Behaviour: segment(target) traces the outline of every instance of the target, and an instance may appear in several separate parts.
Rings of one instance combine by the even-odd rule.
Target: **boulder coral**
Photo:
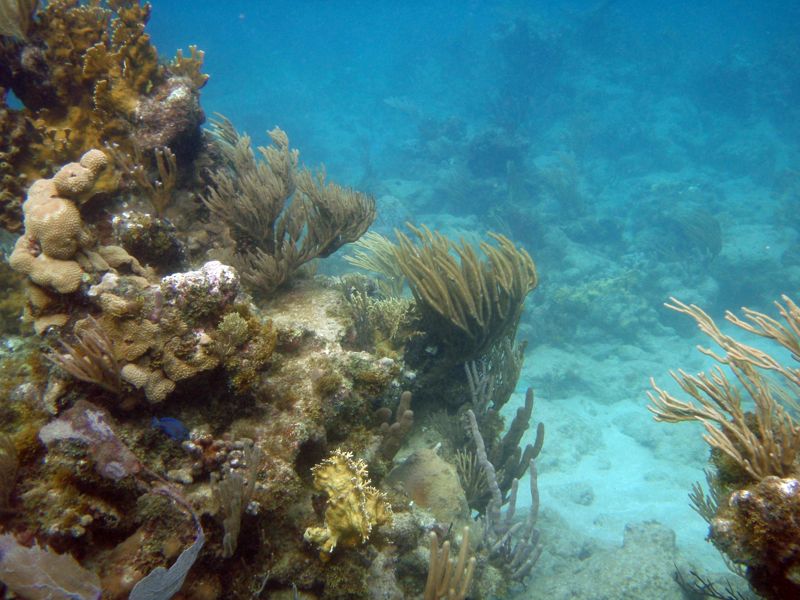
[[[65,164],[52,178],[36,180],[31,186],[23,206],[25,233],[18,239],[9,261],[13,269],[28,276],[32,283],[48,290],[63,294],[76,292],[82,281],[83,270],[75,258],[79,250],[90,245],[91,237],[85,228],[76,203],[86,198],[107,162],[104,152],[93,149],[85,153],[78,162]]]

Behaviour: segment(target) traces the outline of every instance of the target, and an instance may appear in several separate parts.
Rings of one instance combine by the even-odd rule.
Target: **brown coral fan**
[[[8,36],[20,39],[26,38],[28,30],[30,26],[32,18],[39,0],[0,0],[0,36]]]
[[[204,201],[211,213],[229,228],[237,246],[233,263],[240,273],[244,282],[261,292],[269,293],[287,281],[301,266],[315,258],[329,256],[343,245],[355,241],[364,234],[375,218],[375,202],[372,197],[326,181],[324,171],[314,173],[298,167],[298,151],[289,149],[289,140],[285,133],[277,128],[269,132],[273,145],[258,149],[265,161],[258,161],[250,146],[250,137],[239,134],[228,120],[223,119],[214,123],[212,131],[224,160],[224,166],[211,174],[212,184]]]

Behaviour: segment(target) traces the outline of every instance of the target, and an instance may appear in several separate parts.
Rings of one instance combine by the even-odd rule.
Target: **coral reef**
[[[160,60],[145,30],[151,5],[129,0],[56,0],[45,3],[0,1],[0,161],[2,226],[21,233],[9,255],[4,320],[26,319],[5,328],[21,335],[0,356],[4,403],[0,407],[0,582],[22,598],[50,577],[54,597],[211,600],[261,597],[352,598],[499,598],[529,575],[541,551],[536,524],[538,505],[534,459],[542,447],[543,430],[523,449],[533,409],[532,393],[507,427],[499,412],[516,388],[525,346],[512,344],[524,301],[538,279],[528,252],[499,235],[477,249],[425,229],[414,230],[418,243],[400,233],[398,245],[376,234],[367,236],[351,263],[387,273],[383,284],[358,276],[295,278],[306,265],[360,239],[377,216],[373,197],[327,181],[324,172],[304,169],[283,130],[271,130],[272,145],[253,152],[249,138],[221,119],[206,136],[201,130],[202,53],[195,48],[167,63]],[[484,486],[472,507],[456,465],[455,444],[417,420],[438,404],[455,430],[472,408],[478,412],[471,435],[460,432],[459,444],[474,445],[473,478]],[[520,476],[530,474],[533,507],[524,522],[513,523]],[[23,106],[12,109],[5,101],[12,92]],[[414,298],[401,297],[407,283]]]
[[[96,239],[84,223],[78,207],[96,192],[96,185],[107,162],[106,154],[93,148],[85,153],[79,162],[66,164],[58,170],[52,178],[36,180],[31,186],[23,206],[25,233],[19,237],[7,262],[14,270],[27,276],[27,311],[37,331],[41,333],[51,326],[63,326],[69,320],[63,305],[63,295],[76,293],[88,278],[89,273],[97,274],[114,271],[116,267],[126,267],[139,276],[147,275],[138,262],[119,247],[97,245]]]
[[[708,475],[710,491],[708,496],[697,483],[690,496],[694,509],[710,524],[709,539],[733,564],[745,567],[746,577],[755,591],[764,598],[789,598],[800,593],[796,521],[800,516],[798,469],[797,461],[800,450],[800,425],[794,415],[800,372],[796,367],[785,365],[772,354],[729,336],[699,307],[682,303],[672,298],[668,307],[692,317],[702,331],[722,349],[722,353],[700,347],[702,352],[712,357],[719,364],[708,374],[690,375],[682,370],[672,375],[691,400],[681,400],[652,383],[655,391],[648,393],[656,420],[666,422],[699,421],[706,428],[704,438],[711,448],[712,471]],[[726,312],[726,319],[740,329],[767,340],[780,350],[788,350],[796,361],[800,355],[800,308],[785,295],[780,303],[775,302],[783,322],[757,311],[744,309],[744,318]],[[756,411],[747,411],[743,402],[745,393],[752,402]],[[723,367],[732,373],[740,387],[730,380]]]
[[[89,149],[115,143],[125,152],[148,155],[158,148],[169,147],[184,161],[191,161],[197,152],[203,113],[199,103],[199,91],[207,77],[201,74],[202,54],[193,48],[189,57],[179,54],[172,63],[162,64],[145,30],[151,6],[134,0],[118,0],[108,3],[59,0],[39,8],[34,19],[21,18],[33,12],[30,3],[17,3],[24,8],[16,20],[4,19],[3,23],[17,23],[16,40],[4,37],[0,42],[0,87],[3,91],[0,106],[0,129],[8,133],[0,144],[0,154],[3,158],[0,175],[5,186],[0,201],[2,227],[16,231],[20,228],[20,198],[27,182],[45,176],[64,159],[74,160]],[[9,108],[6,103],[6,90],[11,90],[24,106],[21,110]]]

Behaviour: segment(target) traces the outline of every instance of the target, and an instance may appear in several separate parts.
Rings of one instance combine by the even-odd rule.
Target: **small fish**
[[[152,427],[161,431],[174,440],[179,441],[183,441],[189,438],[189,431],[183,423],[177,419],[169,417],[165,417],[161,418],[153,417],[151,423]]]

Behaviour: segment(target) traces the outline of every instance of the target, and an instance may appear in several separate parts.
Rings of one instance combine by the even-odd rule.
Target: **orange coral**
[[[32,283],[63,294],[76,291],[81,284],[83,269],[74,259],[77,251],[89,241],[79,212],[73,201],[89,193],[106,163],[105,155],[97,150],[91,150],[85,154],[80,163],[69,163],[63,167],[50,179],[38,179],[31,187],[23,207],[25,217],[26,233],[19,238],[9,259],[9,263],[13,269],[28,276]]]

